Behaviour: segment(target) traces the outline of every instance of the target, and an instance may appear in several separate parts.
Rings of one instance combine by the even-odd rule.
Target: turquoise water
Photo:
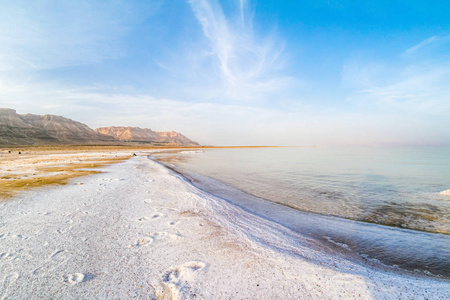
[[[205,175],[229,184],[250,194],[300,210],[366,222],[430,232],[450,234],[450,195],[446,195],[445,191],[450,190],[450,148],[441,147],[393,148],[343,148],[313,147],[311,148],[254,148],[232,149],[207,149],[199,151],[187,151],[174,154],[160,154],[159,158],[188,170]]]

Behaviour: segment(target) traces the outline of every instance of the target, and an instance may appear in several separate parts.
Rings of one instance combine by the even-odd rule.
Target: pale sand
[[[448,299],[450,281],[390,273],[354,263],[318,250],[315,243],[279,225],[256,216],[194,187],[182,178],[142,155],[112,166],[104,167],[106,173],[76,178],[67,185],[23,192],[10,201],[0,204],[0,299],[171,299],[336,299],[340,298],[373,299]]]

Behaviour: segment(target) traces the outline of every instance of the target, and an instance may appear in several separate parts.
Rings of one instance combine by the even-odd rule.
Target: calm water
[[[278,209],[268,215],[243,198],[232,201],[293,230],[321,241],[342,245],[360,257],[375,259],[389,266],[396,265],[403,269],[450,278],[450,194],[450,156],[450,148],[332,148],[319,147],[315,148],[261,148],[239,149],[216,149],[156,154],[158,159],[223,182],[249,194],[294,208]],[[196,184],[226,199],[236,198],[234,193],[220,195],[224,189],[202,184],[202,178],[196,178]],[[306,215],[300,211],[313,212]]]
[[[240,149],[215,149],[211,150],[183,152],[166,157],[165,160],[187,169],[222,181],[256,196],[293,207],[300,210],[341,217],[356,220],[431,232],[450,234],[450,195],[444,195],[446,190],[450,190],[450,148],[434,148],[430,147],[414,148],[334,148],[317,147],[313,148],[262,148]]]

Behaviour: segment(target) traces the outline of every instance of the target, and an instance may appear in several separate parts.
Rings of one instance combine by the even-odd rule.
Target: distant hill
[[[114,138],[97,133],[86,125],[61,116],[49,115],[39,115],[27,114],[23,115],[17,114],[15,110],[11,109],[0,108],[0,145],[39,145],[62,144],[113,144],[117,142]]]
[[[16,110],[5,108],[0,108],[0,146],[27,145],[111,145],[126,144],[125,142],[147,143],[156,145],[195,146],[199,144],[190,140],[181,134],[176,132],[155,132],[150,129],[143,129],[136,127],[112,127],[98,128],[95,131],[84,124],[61,116],[51,115],[17,114]]]
[[[167,144],[187,146],[199,146],[199,144],[189,139],[180,133],[174,131],[166,132],[157,132],[150,129],[145,128],[133,127],[114,127],[104,127],[95,129],[96,132],[107,135],[113,137],[118,140],[123,141],[129,142],[150,143]]]

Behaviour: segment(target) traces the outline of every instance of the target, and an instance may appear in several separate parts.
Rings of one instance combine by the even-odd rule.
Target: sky
[[[240,0],[64,1],[18,1],[0,0],[0,107],[15,108],[18,113],[49,114],[61,115],[84,123],[93,128],[105,126],[138,126],[160,131],[175,130],[204,145],[376,145],[450,145],[450,6],[447,1],[403,0],[296,0]]]

